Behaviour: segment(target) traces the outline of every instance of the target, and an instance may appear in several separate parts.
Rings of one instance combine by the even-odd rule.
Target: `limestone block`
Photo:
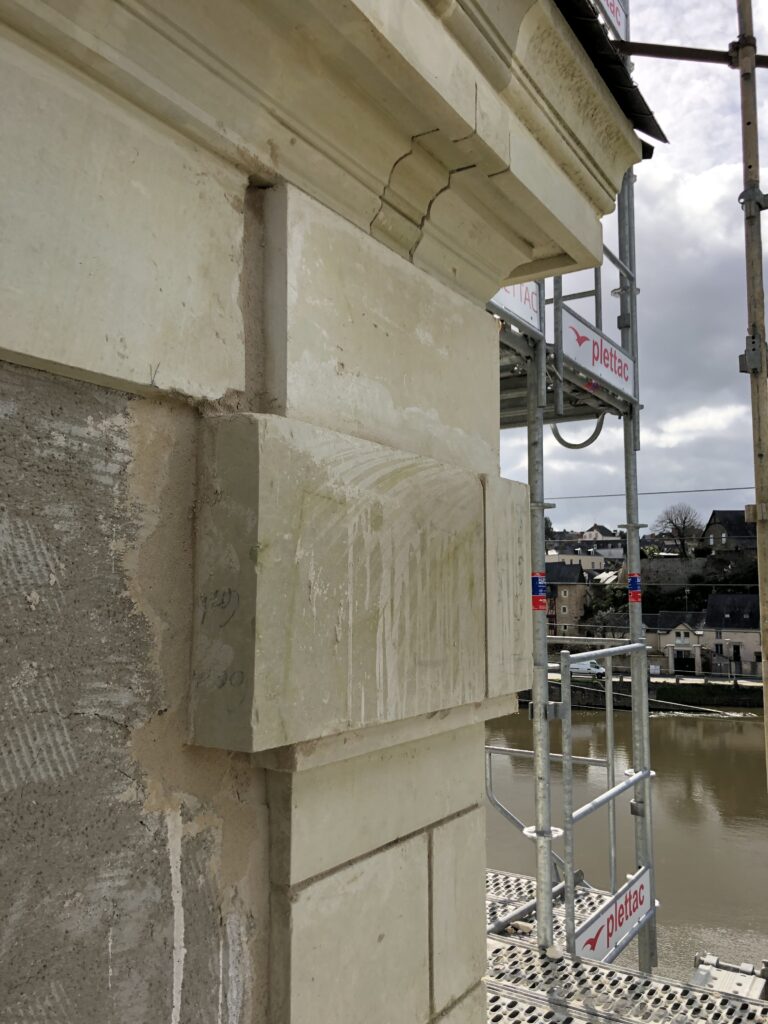
[[[304,771],[406,743],[425,740],[475,724],[488,722],[518,712],[518,703],[516,693],[443,710],[439,714],[429,713],[407,719],[380,724],[256,753],[251,762],[274,771]]]
[[[272,955],[273,987],[277,1005],[274,1019],[282,1024],[356,1024],[390,1024],[394,1021],[422,1024],[429,1018],[429,990],[427,837],[420,835],[317,881],[288,897],[278,894],[273,900],[273,948],[283,956]]]
[[[432,930],[433,938],[432,963],[435,1010],[439,1012],[481,980],[485,969],[486,940],[485,931],[485,809],[477,809],[435,829],[432,835]]]
[[[488,1018],[487,1000],[485,986],[481,983],[465,996],[440,1019],[441,1024],[487,1024]]]
[[[280,884],[294,884],[385,845],[469,807],[480,805],[484,797],[484,726],[480,724],[424,740],[395,746],[381,751],[297,773],[269,772],[269,795],[273,827],[280,841],[273,842],[272,875]]]
[[[487,583],[487,621],[488,698],[532,688],[533,667],[530,580],[531,569],[529,491],[527,485],[496,477],[487,477],[485,481]]]
[[[244,381],[243,328],[239,305],[245,176],[76,72],[0,33],[0,110],[2,198],[0,202],[0,353],[11,359],[133,388],[173,390],[196,397],[218,398],[229,388],[242,389]]]
[[[290,185],[270,189],[265,198],[267,378],[264,408],[364,438],[484,472],[497,472],[499,455],[497,326],[483,310],[385,248],[364,232]],[[445,187],[445,175],[429,180],[429,168],[414,155],[392,182],[392,191],[404,190],[404,179],[416,181],[413,201],[427,208],[431,195]],[[406,214],[416,216],[404,200],[397,200]]]
[[[479,477],[466,471],[281,417],[248,415],[211,417],[202,426],[197,528],[195,637],[193,647],[193,742],[230,749],[262,750],[364,726],[407,718],[480,700],[485,696],[485,589],[483,492]]]

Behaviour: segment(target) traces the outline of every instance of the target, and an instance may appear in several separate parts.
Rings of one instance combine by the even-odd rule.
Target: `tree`
[[[661,513],[653,526],[656,531],[670,535],[682,558],[689,558],[689,548],[693,547],[698,540],[703,529],[703,522],[694,508],[687,503],[678,503],[667,507]]]
[[[545,516],[544,520],[545,526],[545,539],[549,539],[553,537],[555,532],[553,526],[552,522],[549,516]]]

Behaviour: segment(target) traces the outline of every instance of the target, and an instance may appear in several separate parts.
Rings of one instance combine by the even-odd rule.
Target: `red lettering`
[[[592,364],[594,367],[595,363],[600,363],[600,349],[599,342],[593,338],[592,341]]]
[[[607,938],[608,944],[610,947],[610,941],[614,933],[616,927],[614,914],[615,913],[611,912],[608,917],[607,922]]]
[[[625,919],[624,906],[620,905],[618,909],[618,924],[621,928]]]
[[[602,362],[605,367],[608,368],[610,367],[610,357],[608,349],[603,349],[602,358]]]
[[[639,903],[642,907],[645,901],[645,888],[644,883],[640,885],[639,892]]]

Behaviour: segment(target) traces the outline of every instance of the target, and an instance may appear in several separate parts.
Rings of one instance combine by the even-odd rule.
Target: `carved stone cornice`
[[[191,4],[184,0],[91,0],[73,6],[69,0],[0,0],[0,19],[192,139],[223,156],[258,183],[289,180],[463,294],[483,303],[502,283],[594,264],[601,258],[600,217],[611,210],[624,170],[640,157],[640,143],[551,0],[510,0],[502,6],[487,0],[233,0]]]

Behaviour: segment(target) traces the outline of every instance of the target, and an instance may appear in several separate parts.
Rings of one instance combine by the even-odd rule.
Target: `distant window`
[[[591,566],[592,569],[596,569],[596,562],[594,561],[592,561]]]
[[[719,640],[720,639],[722,639],[722,631],[720,630],[716,630],[715,633],[715,638]]]
[[[690,637],[690,633],[687,631],[685,631],[684,630],[683,635],[685,638],[689,638]]]
[[[562,588],[561,593],[563,597],[566,597],[568,595],[568,591],[567,588]]]
[[[730,619],[730,614],[729,612],[725,612],[724,614],[724,618],[726,619]]]
[[[710,534],[709,539],[710,546],[714,546],[715,542],[715,539],[714,534]]]
[[[563,614],[567,613],[567,606],[563,605],[562,607],[561,605],[561,611]]]
[[[723,531],[721,535],[721,545],[725,545],[727,541],[727,536],[726,532]]]
[[[761,663],[762,661],[762,652],[760,651],[756,651],[755,654],[755,662],[757,663]]]
[[[723,656],[723,644],[715,642],[715,654],[719,656]]]
[[[676,638],[681,638],[682,636],[682,635],[681,631],[676,631],[675,634]]]

